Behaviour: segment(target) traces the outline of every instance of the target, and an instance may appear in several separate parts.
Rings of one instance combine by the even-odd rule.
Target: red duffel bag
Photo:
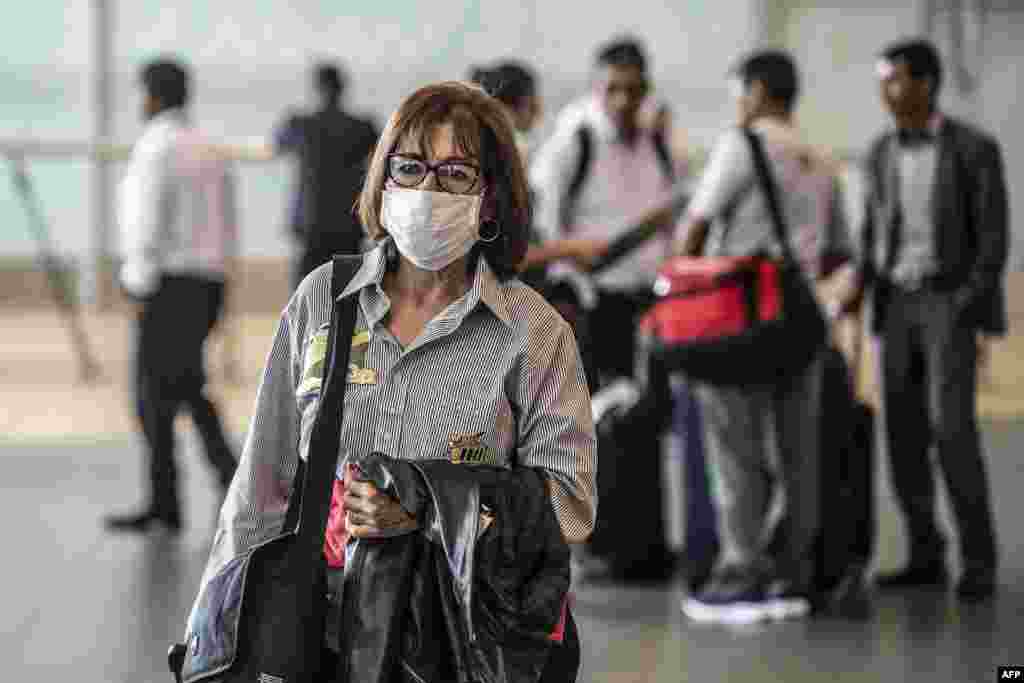
[[[804,370],[827,341],[827,323],[789,243],[787,226],[759,136],[745,127],[744,132],[750,146],[759,187],[765,198],[782,258],[758,257],[674,257],[660,267],[654,290],[659,299],[639,324],[642,337],[668,370],[679,370],[695,379],[714,384],[776,384]]]
[[[762,257],[700,258],[676,257],[660,267],[654,290],[659,299],[641,319],[640,331],[650,351],[658,356],[666,369],[681,371],[693,378],[715,384],[757,384],[776,383],[803,370],[826,339],[826,324],[807,282],[796,264]]]

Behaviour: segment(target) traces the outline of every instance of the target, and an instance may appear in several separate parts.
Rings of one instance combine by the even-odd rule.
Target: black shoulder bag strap
[[[566,188],[561,207],[559,219],[564,227],[571,223],[575,206],[589,172],[593,157],[593,133],[589,125],[583,124],[576,131],[575,136],[579,154],[572,178]]]
[[[321,596],[313,595],[318,580],[322,575],[324,538],[339,451],[344,395],[351,344],[356,318],[358,296],[353,295],[341,300],[340,295],[361,265],[361,257],[343,256],[334,258],[331,289],[331,310],[324,373],[306,461],[299,458],[284,524],[285,535],[294,533],[286,545],[280,545],[288,552],[277,557],[276,570],[287,572],[287,577],[277,576],[280,582],[309,587],[308,596],[301,591],[279,591],[283,595],[296,601],[287,605],[294,610],[288,623],[301,624],[305,613]],[[185,644],[174,644],[168,653],[168,665],[180,683],[188,649]],[[262,643],[273,628],[273,619],[263,618],[253,625]],[[266,652],[249,653],[243,668],[269,661]],[[302,658],[296,655],[288,666],[297,671],[302,671]],[[233,672],[227,679],[240,680],[238,672]],[[268,657],[276,664],[285,664],[278,658]],[[282,644],[286,648],[297,645],[294,641]],[[308,597],[310,604],[303,602]]]
[[[758,185],[764,196],[772,222],[774,233],[782,251],[782,256],[785,262],[790,265],[799,265],[789,241],[787,224],[779,203],[777,188],[768,163],[761,138],[748,127],[743,127],[743,132],[749,144]]]
[[[656,156],[667,181],[673,184],[676,180],[676,170],[666,138],[664,129],[658,128],[652,133],[652,142]]]
[[[357,294],[341,299],[341,294],[361,265],[362,259],[357,256],[336,256],[333,261],[331,292],[332,307],[325,358],[325,368],[316,416],[312,428],[306,461],[300,460],[295,482],[302,485],[297,490],[299,495],[291,495],[284,529],[294,529],[298,536],[308,542],[314,563],[318,562],[321,554],[335,476],[343,416],[344,400],[352,337],[354,332],[358,302]]]
[[[567,187],[565,199],[568,206],[573,205],[578,198],[588,175],[593,158],[593,133],[590,127],[585,124],[577,128],[576,137],[579,155],[572,179]]]
[[[783,268],[783,306],[786,310],[785,317],[790,320],[789,336],[795,336],[789,349],[797,358],[802,357],[809,362],[821,346],[827,342],[828,327],[819,307],[810,280],[806,276],[789,242],[787,225],[779,203],[777,188],[770,170],[760,137],[745,126],[743,130],[750,145],[759,187],[764,195],[772,220],[774,232],[782,252]],[[800,369],[806,368],[806,363]]]

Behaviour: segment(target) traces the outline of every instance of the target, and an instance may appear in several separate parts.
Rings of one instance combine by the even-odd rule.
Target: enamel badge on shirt
[[[449,440],[450,461],[454,464],[495,464],[490,448],[481,440],[484,432],[473,434],[457,434]]]
[[[326,326],[314,334],[307,346],[301,383],[297,393],[302,394],[319,389],[321,385],[325,367],[328,336],[328,330]],[[352,343],[347,381],[354,384],[376,384],[376,371],[365,367],[369,338],[369,332],[365,329],[356,331],[352,338]]]
[[[348,376],[347,380],[349,384],[374,385],[378,382],[376,371],[372,368],[365,367],[368,348],[370,338],[368,330],[364,329],[355,331],[352,340]]]
[[[328,336],[328,330],[326,326],[316,332],[307,344],[301,383],[297,391],[299,395],[320,389],[324,370],[324,361],[326,353]]]

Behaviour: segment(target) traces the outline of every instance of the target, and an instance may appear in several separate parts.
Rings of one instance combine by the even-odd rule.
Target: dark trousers
[[[589,334],[589,354],[602,384],[617,376],[633,377],[637,361],[637,326],[640,316],[654,300],[654,294],[648,289],[630,291],[616,291],[600,290],[596,308],[590,313],[588,322]]]
[[[577,628],[570,609],[567,614],[563,644],[552,646],[538,683],[576,683],[580,665],[580,646]],[[331,683],[337,678],[338,656],[329,649],[325,648],[321,654],[321,673],[316,679],[318,683]]]
[[[690,578],[698,580],[710,573],[719,552],[719,540],[717,530],[717,518],[713,501],[704,445],[704,427],[698,402],[691,387],[682,382],[673,389],[673,429],[681,449],[685,475],[685,534],[684,549]]]
[[[926,289],[910,292],[893,288],[880,333],[884,428],[894,490],[907,524],[912,565],[943,561],[945,541],[937,526],[935,512],[935,490],[929,447],[935,446],[937,464],[948,490],[957,529],[964,569],[995,570],[997,552],[988,485],[976,416],[977,341],[975,328],[959,323],[960,313],[953,293]]]
[[[188,408],[203,442],[206,456],[216,471],[221,485],[226,488],[234,474],[236,463],[226,439],[217,409],[204,392],[205,378],[202,347],[222,311],[225,287],[222,282],[187,276],[164,276],[156,293],[145,301],[139,316],[136,364],[136,389],[138,417],[149,450],[150,504],[157,514],[180,518],[180,506],[177,488],[177,469],[174,456],[174,419],[183,405]]]

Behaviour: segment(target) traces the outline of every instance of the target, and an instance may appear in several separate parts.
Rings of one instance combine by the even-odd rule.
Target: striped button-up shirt
[[[339,451],[339,477],[348,458],[377,451],[394,457],[541,467],[550,474],[551,500],[565,537],[571,542],[584,540],[592,530],[596,512],[596,442],[589,397],[574,337],[568,325],[540,295],[516,280],[499,282],[483,258],[478,261],[471,289],[427,324],[417,339],[404,349],[385,326],[391,302],[382,286],[391,247],[386,243],[369,252],[342,296],[358,296],[358,311],[345,396],[345,413]],[[322,378],[330,311],[331,266],[315,270],[297,289],[281,318],[258,394],[256,412],[246,439],[239,468],[223,507],[211,557],[202,586],[229,561],[281,532],[298,458],[306,456]]]

